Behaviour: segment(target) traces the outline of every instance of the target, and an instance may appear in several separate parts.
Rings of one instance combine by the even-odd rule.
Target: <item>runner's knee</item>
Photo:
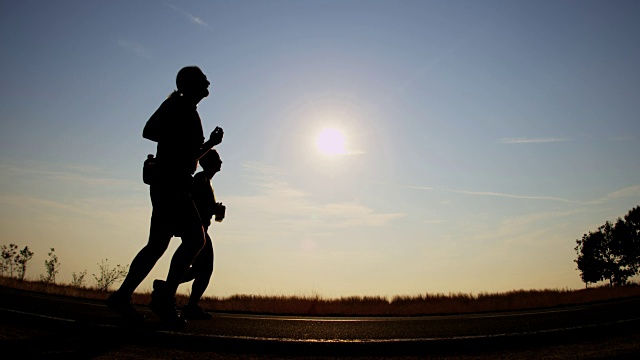
[[[166,244],[159,242],[151,242],[146,246],[147,250],[148,256],[160,258],[164,253],[168,247],[168,244]]]
[[[182,239],[182,245],[187,247],[196,254],[202,250],[206,244],[204,236],[201,230],[200,232],[193,232],[192,234],[183,236]]]

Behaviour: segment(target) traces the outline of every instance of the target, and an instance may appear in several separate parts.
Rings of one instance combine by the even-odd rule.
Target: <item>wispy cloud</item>
[[[58,200],[28,195],[22,195],[4,194],[0,193],[0,207],[17,209],[22,208],[28,209],[31,216],[44,216],[55,217],[68,220],[75,218],[96,219],[116,226],[120,223],[126,223],[133,218],[144,219],[148,214],[148,205],[132,198],[107,196],[88,198]]]
[[[148,59],[152,59],[147,49],[138,43],[135,42],[122,39],[118,39],[120,40],[117,40],[117,45],[122,48],[128,51],[133,52],[136,56]]]
[[[260,191],[254,195],[228,196],[223,199],[228,208],[238,209],[237,218],[243,218],[243,224],[237,224],[247,230],[247,224],[253,224],[264,229],[269,228],[269,232],[298,233],[326,233],[328,229],[339,229],[359,227],[374,227],[387,225],[391,221],[406,215],[402,213],[378,213],[373,209],[357,202],[319,203],[313,200],[311,194],[296,188],[281,179],[283,174],[276,169],[254,163],[244,165],[250,182]]]
[[[448,191],[461,194],[476,196],[483,196],[498,197],[516,199],[533,200],[552,201],[568,203],[579,203],[579,201],[550,196],[521,195],[495,192],[476,191],[456,190],[448,190]]]
[[[500,139],[500,142],[506,144],[521,144],[542,143],[548,143],[565,142],[570,140],[563,138],[548,137],[546,138],[506,138]]]
[[[553,201],[567,203],[581,203],[578,201],[572,200],[559,197],[550,196],[530,195],[525,195],[505,193],[498,192],[480,191],[475,191],[451,189],[437,189],[433,187],[429,186],[425,186],[403,185],[402,188],[430,191],[434,190],[438,190],[451,193],[463,194],[465,195],[476,196],[497,197],[515,199],[531,200],[542,201]]]
[[[446,221],[441,219],[438,219],[434,220],[424,220],[423,223],[428,224],[440,224],[445,222]]]
[[[509,216],[502,218],[500,222],[479,230],[466,239],[473,242],[496,241],[505,245],[520,243],[530,243],[532,239],[552,239],[557,236],[557,229],[565,226],[562,222],[552,227],[536,225],[549,219],[556,219],[565,218],[585,213],[586,209],[582,208],[577,209],[548,211],[538,212],[521,215]],[[498,251],[498,248],[492,248],[492,251]]]
[[[204,20],[199,17],[192,14],[173,5],[167,5],[171,8],[177,12],[181,14],[187,18],[193,23],[198,25],[202,27],[208,27],[208,25]]]
[[[634,196],[640,196],[640,185],[636,185],[632,186],[629,186],[608,194],[607,198],[616,198]]]
[[[637,138],[634,136],[619,136],[617,137],[609,137],[608,140],[610,141],[614,141],[618,142],[634,140]]]
[[[623,188],[610,193],[599,199],[594,200],[586,203],[589,205],[595,205],[602,204],[615,199],[623,198],[640,197],[640,185],[634,185],[627,187]]]
[[[10,176],[15,179],[27,179],[32,178],[39,179],[43,181],[55,181],[63,183],[72,184],[75,186],[85,186],[99,188],[124,189],[137,189],[145,186],[140,183],[127,180],[114,178],[105,174],[103,170],[93,167],[89,167],[70,164],[50,164],[32,163],[25,166],[6,164],[0,164],[0,170],[4,176]]]
[[[346,156],[353,155],[362,155],[366,154],[366,152],[362,150],[347,150],[343,155],[348,155]]]
[[[426,186],[418,186],[408,185],[404,185],[400,187],[404,188],[418,190],[425,190],[427,191],[434,190],[434,187]]]
[[[0,194],[0,204],[16,208],[25,207],[39,210],[41,212],[47,212],[52,210],[65,212],[65,213],[70,214],[88,216],[93,213],[74,205],[67,203],[31,196],[27,196],[4,194]]]
[[[442,189],[429,186],[399,185],[403,188],[425,191],[439,191],[474,196],[494,197],[512,199],[516,199],[538,201],[547,201],[564,203],[569,204],[575,204],[582,206],[600,205],[618,199],[631,198],[640,197],[640,184],[619,189],[609,193],[599,198],[592,200],[585,199],[581,200],[574,200],[555,196],[535,195],[527,195],[486,191],[476,191],[453,189]]]
[[[405,216],[401,213],[381,214],[376,214],[372,209],[360,204],[352,202],[347,202],[343,203],[335,203],[327,204],[316,209],[317,211],[316,216],[321,219],[328,221],[331,227],[373,226],[379,226],[387,224],[389,221]]]

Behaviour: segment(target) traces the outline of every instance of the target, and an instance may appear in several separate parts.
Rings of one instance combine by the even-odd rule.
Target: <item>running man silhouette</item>
[[[200,159],[199,163],[203,170],[194,175],[191,196],[200,216],[204,230],[206,241],[204,248],[199,252],[192,265],[181,282],[185,283],[193,280],[190,298],[187,304],[182,310],[181,315],[185,320],[206,320],[211,319],[212,315],[202,310],[198,303],[209,284],[214,268],[214,251],[212,241],[208,233],[208,229],[211,224],[211,220],[215,215],[215,221],[220,222],[225,218],[226,208],[222,203],[217,202],[211,182],[212,177],[221,170],[222,161],[217,151],[212,149]],[[161,280],[154,280],[154,291],[162,290],[166,283]]]
[[[208,88],[210,84],[205,75],[198,67],[190,66],[182,69],[178,72],[176,80],[177,89],[161,105],[147,122],[142,136],[157,143],[155,166],[155,177],[150,185],[150,193],[153,209],[148,242],[133,259],[129,272],[119,289],[106,300],[107,306],[113,311],[131,319],[139,320],[143,318],[135,309],[131,302],[131,295],[149,273],[158,260],[165,252],[172,237],[181,236],[182,242],[172,257],[170,267],[165,285],[161,291],[154,291],[150,307],[163,320],[176,325],[183,325],[186,321],[178,315],[175,303],[175,295],[179,284],[184,277],[196,256],[206,243],[204,232],[200,218],[190,194],[193,174],[197,168],[198,160],[213,147],[222,142],[223,130],[217,126],[205,143],[202,126],[197,110],[197,104],[209,94]]]

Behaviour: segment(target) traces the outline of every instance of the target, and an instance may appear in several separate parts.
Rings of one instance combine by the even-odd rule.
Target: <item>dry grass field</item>
[[[396,296],[392,298],[380,297],[364,297],[356,296],[336,298],[325,298],[319,295],[307,296],[284,296],[238,295],[223,298],[215,297],[204,297],[200,304],[207,311],[285,315],[342,316],[408,316],[442,314],[473,313],[495,311],[507,311],[564,306],[616,299],[640,296],[640,284],[633,283],[619,287],[600,286],[577,290],[563,289],[528,290],[517,290],[500,293],[467,294],[463,293],[437,294],[424,294],[409,296]],[[37,281],[26,281],[21,282],[14,278],[0,277],[0,286],[73,297],[101,300],[107,298],[108,293],[89,287],[81,288],[63,284],[47,284]],[[134,304],[145,305],[150,302],[150,293],[135,293],[133,299]],[[187,297],[180,294],[177,299],[178,305],[186,304]]]

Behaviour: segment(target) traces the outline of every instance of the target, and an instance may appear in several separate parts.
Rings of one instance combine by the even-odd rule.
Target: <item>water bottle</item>
[[[156,167],[155,169],[156,164],[155,159],[153,154],[148,154],[147,158],[144,162],[143,171],[143,182],[148,185],[151,185],[154,181],[156,177]]]

